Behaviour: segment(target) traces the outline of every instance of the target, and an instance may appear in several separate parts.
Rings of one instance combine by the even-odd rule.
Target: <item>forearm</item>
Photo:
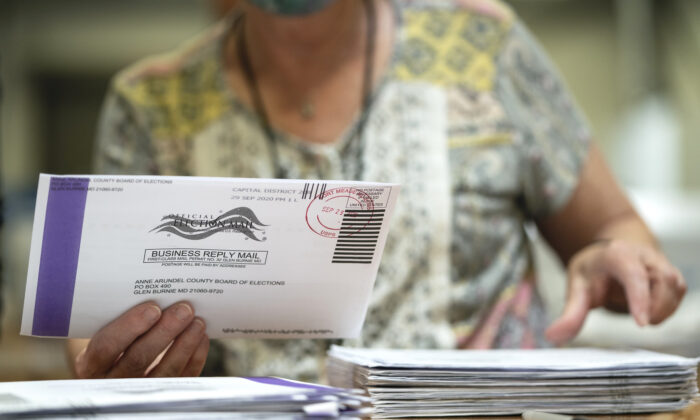
[[[648,245],[658,248],[658,242],[647,226],[637,213],[632,208],[630,210],[611,220],[606,223],[596,232],[595,236],[596,240],[607,240],[611,241],[618,240],[622,240],[633,243]]]
[[[582,170],[579,182],[567,205],[555,214],[541,220],[536,220],[539,230],[556,251],[564,263],[568,265],[573,256],[590,245],[605,240],[619,240],[656,247],[656,241],[625,195],[623,190],[618,185],[596,146],[591,146],[588,159]]]

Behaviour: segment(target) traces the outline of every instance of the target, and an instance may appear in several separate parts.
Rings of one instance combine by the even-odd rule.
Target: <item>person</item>
[[[667,259],[613,178],[591,136],[590,130],[546,55],[510,9],[492,0],[453,0],[437,2],[374,0],[243,0],[228,18],[173,53],[144,60],[115,77],[106,101],[98,135],[97,170],[104,173],[243,177],[345,179],[399,182],[402,187],[361,337],[347,345],[404,348],[528,348],[563,344],[576,335],[591,308],[601,307],[630,312],[638,325],[657,324],[673,313],[686,290],[683,278]],[[187,301],[163,309],[147,301],[131,309],[98,332],[89,342],[70,342],[70,352],[77,377],[198,375],[207,360],[217,366],[213,374],[282,376],[316,381],[329,340],[232,340],[209,343],[205,325]],[[534,260],[524,226],[533,221],[567,266],[568,289],[564,311],[551,325],[535,286]]]

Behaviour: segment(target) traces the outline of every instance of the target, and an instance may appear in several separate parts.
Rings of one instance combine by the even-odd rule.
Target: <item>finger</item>
[[[77,378],[77,374],[76,365],[83,356],[90,341],[89,339],[67,339],[65,346],[66,355],[73,374],[73,376]]]
[[[186,367],[182,370],[181,376],[186,377],[194,377],[200,375],[204,367],[207,357],[210,345],[209,339],[206,333],[201,339],[196,351],[194,353],[190,359]]]
[[[678,307],[686,291],[687,286],[680,272],[661,253],[649,248],[643,250],[642,257],[646,266],[651,282],[650,297],[651,295],[650,322],[653,324],[658,324],[670,316]]]
[[[161,318],[161,310],[154,302],[146,302],[132,308],[98,331],[90,341],[86,348],[76,358],[75,370],[77,378],[96,378],[106,376],[118,358],[136,339],[150,329]]]
[[[657,277],[652,277],[651,299],[650,324],[658,324],[664,320],[674,312],[680,302],[678,295],[672,287]]]
[[[649,322],[650,300],[650,286],[649,277],[646,269],[639,254],[623,250],[621,251],[615,249],[610,252],[605,253],[604,264],[604,271],[610,276],[623,286],[629,309],[637,324],[641,326],[646,326]]]
[[[127,350],[108,374],[109,377],[143,377],[147,369],[161,352],[166,349],[175,338],[190,325],[194,317],[194,312],[191,306],[185,302],[175,304],[164,310],[160,320],[146,333],[135,341]]]
[[[556,344],[561,344],[573,338],[579,332],[583,325],[590,307],[590,297],[585,278],[579,274],[576,274],[571,277],[568,294],[567,301],[562,315],[549,326],[545,333],[547,339]]]
[[[674,269],[676,273],[676,287],[679,292],[680,292],[682,298],[683,295],[684,296],[687,291],[687,284],[680,270],[674,268]]]
[[[653,275],[672,282],[676,284],[679,273],[667,259],[662,254],[651,248],[646,247],[641,250],[641,256],[648,272]]]
[[[165,354],[163,358],[148,375],[152,377],[171,377],[180,376],[197,349],[205,333],[205,322],[200,318],[195,318],[186,330],[180,334]]]
[[[660,323],[673,314],[678,307],[685,293],[685,287],[680,287],[677,278],[681,273],[675,273],[671,278],[662,276],[658,274],[651,276],[651,303],[650,322],[655,325]]]
[[[648,271],[651,276],[658,276],[678,293],[681,298],[687,290],[687,285],[681,272],[671,264],[671,262],[661,254],[651,249],[645,249],[643,256],[644,261]]]
[[[168,346],[160,353],[156,357],[146,369],[145,372],[147,376],[161,361],[172,345],[174,343],[170,342],[172,343]]]

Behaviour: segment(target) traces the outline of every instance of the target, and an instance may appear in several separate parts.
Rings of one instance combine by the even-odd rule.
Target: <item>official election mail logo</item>
[[[239,207],[228,211],[216,217],[202,214],[172,214],[165,216],[161,219],[162,223],[151,230],[150,232],[167,232],[189,240],[202,240],[218,233],[227,232],[241,233],[250,239],[257,241],[262,241],[266,240],[264,227],[269,226],[262,223],[251,209],[247,207]]]

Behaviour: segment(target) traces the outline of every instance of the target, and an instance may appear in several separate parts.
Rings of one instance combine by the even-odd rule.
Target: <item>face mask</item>
[[[301,16],[311,14],[320,11],[335,0],[247,0],[252,4],[268,12],[289,16]]]

